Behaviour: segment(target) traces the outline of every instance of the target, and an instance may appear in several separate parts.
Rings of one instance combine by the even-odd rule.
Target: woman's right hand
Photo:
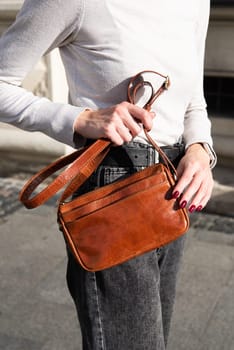
[[[74,131],[86,138],[96,139],[101,138],[107,138],[112,141],[115,145],[119,146],[126,142],[129,142],[142,131],[142,124],[149,131],[152,127],[155,114],[154,112],[149,112],[142,108],[127,102],[123,102],[108,108],[96,110],[85,110],[77,117],[74,123]]]

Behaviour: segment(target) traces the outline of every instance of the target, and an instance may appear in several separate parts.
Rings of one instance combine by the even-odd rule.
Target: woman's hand
[[[94,139],[101,138],[108,138],[116,145],[121,145],[125,142],[130,142],[134,137],[140,133],[142,129],[143,124],[147,130],[151,129],[153,124],[154,112],[149,112],[135,105],[125,102],[119,104],[105,109],[95,110],[86,110],[77,117],[74,124],[74,131],[86,138],[90,138]]]
[[[210,161],[209,156],[203,148],[201,144],[197,143],[198,144],[192,144],[187,150],[185,156],[181,160],[179,164],[177,169],[178,175],[178,180],[176,185],[173,191],[173,198],[179,198],[179,203],[182,208],[188,206],[190,212],[201,211],[207,203],[210,198],[214,184],[211,170],[209,165]]]

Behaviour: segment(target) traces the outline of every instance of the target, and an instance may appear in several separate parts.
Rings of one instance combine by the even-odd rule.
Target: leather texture
[[[97,271],[109,268],[149,251],[162,246],[176,239],[185,233],[189,227],[189,220],[186,209],[179,208],[177,199],[172,199],[172,192],[176,178],[176,170],[166,155],[150,136],[146,130],[144,130],[149,142],[159,154],[163,163],[154,164],[128,177],[85,194],[71,200],[67,200],[91,175],[107,155],[112,146],[111,142],[105,139],[100,139],[88,146],[69,155],[64,157],[44,168],[27,182],[20,193],[20,199],[27,208],[34,208],[40,205],[50,198],[62,188],[67,185],[59,200],[58,209],[58,220],[66,241],[78,262],[88,271]],[[130,80],[128,91],[129,102],[135,103],[135,95],[142,86],[152,84],[140,80],[142,71]],[[169,87],[169,78],[158,73],[150,71],[165,79],[162,85],[155,93],[152,87],[152,95],[145,105],[145,109],[150,110],[152,104],[161,93]],[[39,193],[34,194],[35,189],[48,177],[67,165],[70,165]]]
[[[69,245],[78,262],[86,269],[90,271],[96,271],[106,269],[151,250],[162,246],[176,239],[188,230],[189,223],[186,210],[179,208],[176,200],[171,197],[174,180],[167,168],[162,164],[156,164],[126,178],[81,196],[68,203],[60,204],[59,208],[58,217],[62,230]]]
[[[42,170],[30,179],[21,191],[20,199],[27,208],[35,208],[43,203],[68,183],[59,201],[58,210],[58,220],[66,241],[77,260],[86,270],[95,271],[106,269],[151,250],[162,246],[174,240],[186,232],[189,226],[189,220],[186,210],[179,208],[177,200],[172,198],[172,190],[175,183],[176,170],[158,147],[159,154],[165,159],[166,165],[159,163],[146,168],[124,179],[82,195],[74,199],[67,201],[75,190],[81,186],[94,171],[109,151],[111,145],[110,141],[100,139],[85,149],[75,152],[58,160]],[[72,162],[72,164],[68,167],[44,189],[31,197],[38,185],[57,170]],[[152,139],[152,144],[156,145]]]

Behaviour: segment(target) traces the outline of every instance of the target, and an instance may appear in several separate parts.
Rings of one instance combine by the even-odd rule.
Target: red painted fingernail
[[[203,207],[202,205],[199,205],[196,210],[197,211],[199,212],[202,211]]]
[[[191,207],[190,205],[189,212],[192,213],[196,210],[196,206],[195,205],[192,205]]]
[[[187,201],[185,199],[180,205],[180,206],[182,209],[186,207],[187,203]]]
[[[180,193],[177,191],[172,194],[172,198],[177,199],[179,197]]]

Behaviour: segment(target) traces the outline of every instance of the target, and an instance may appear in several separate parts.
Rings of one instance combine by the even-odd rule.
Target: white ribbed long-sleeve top
[[[172,145],[183,136],[186,146],[196,142],[206,142],[212,144],[210,126],[203,94],[203,71],[204,51],[210,5],[208,0],[179,0],[175,1],[161,0],[147,0],[143,1],[127,0],[68,0],[26,0],[14,23],[0,38],[0,121],[10,123],[26,130],[40,131],[64,143],[73,145],[73,124],[75,119],[84,108],[98,109],[115,104],[127,99],[127,87],[130,77],[143,70],[155,70],[170,77],[171,83],[170,89],[158,98],[153,108],[156,112],[156,116],[151,134],[160,145]],[[22,81],[41,56],[56,47],[59,48],[66,73],[69,89],[69,104],[54,103],[45,98],[39,98],[20,87]]]

